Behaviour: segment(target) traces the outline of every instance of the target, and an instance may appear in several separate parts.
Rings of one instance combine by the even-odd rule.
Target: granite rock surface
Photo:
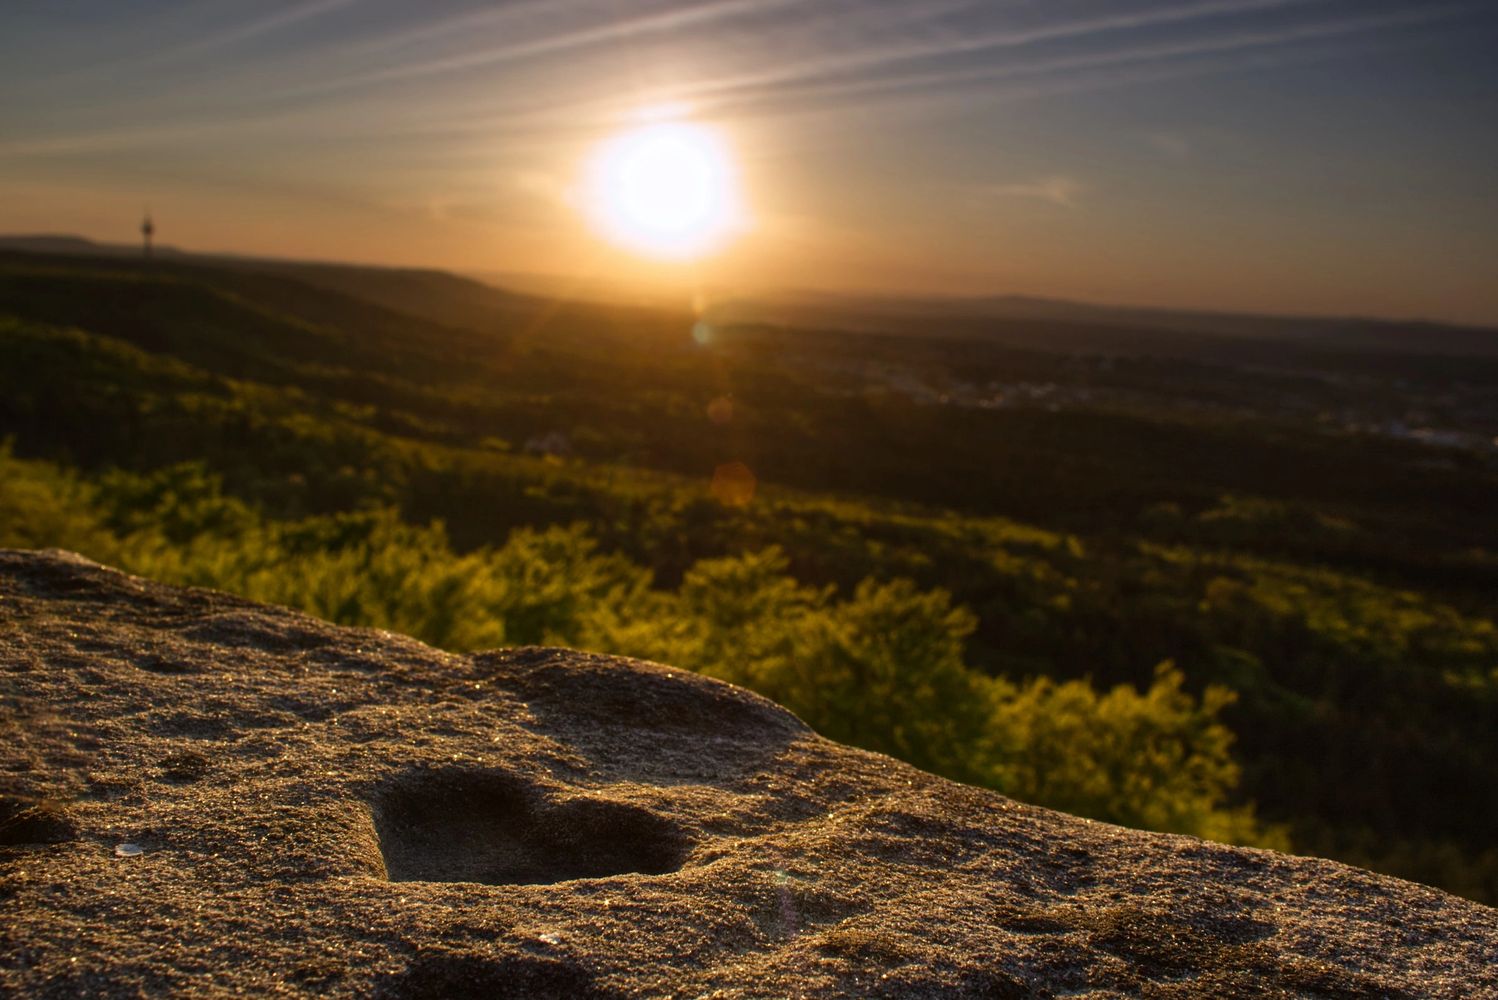
[[[1498,997],[1498,911],[1427,888],[1334,863],[1119,828],[1026,805],[820,738],[778,706],[732,686],[660,666],[558,649],[516,649],[458,657],[390,633],[345,628],[214,592],[163,587],[60,552],[0,551],[0,996],[278,996],[667,998],[894,997]]]

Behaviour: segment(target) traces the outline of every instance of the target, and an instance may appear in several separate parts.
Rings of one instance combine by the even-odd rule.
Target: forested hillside
[[[993,344],[971,336],[910,338],[707,323],[692,316],[516,297],[448,277],[415,279],[353,269],[234,266],[0,255],[0,520],[0,545],[60,545],[159,579],[222,587],[343,622],[397,629],[452,649],[545,641],[647,657],[743,683],[781,701],[825,734],[1038,803],[1123,823],[1323,854],[1498,901],[1498,548],[1498,464],[1479,442],[1497,432],[1498,364],[1417,354],[1303,356],[1283,367],[1142,355],[1097,356]],[[1442,446],[1403,430],[1418,424],[1469,435]]]

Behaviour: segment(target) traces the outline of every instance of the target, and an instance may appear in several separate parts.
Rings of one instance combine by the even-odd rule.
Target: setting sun
[[[714,131],[698,124],[677,121],[648,124],[607,140],[589,161],[585,178],[584,207],[593,225],[607,240],[647,256],[679,260],[699,257],[721,246],[742,224],[742,209],[734,166],[726,142]]]

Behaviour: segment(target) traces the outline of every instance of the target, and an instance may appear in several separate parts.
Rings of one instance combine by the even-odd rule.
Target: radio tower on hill
[[[140,229],[143,239],[143,254],[146,259],[150,259],[152,255],[152,240],[155,230],[155,228],[148,208],[143,219]]]

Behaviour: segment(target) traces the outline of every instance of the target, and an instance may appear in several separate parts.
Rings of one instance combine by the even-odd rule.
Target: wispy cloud
[[[1086,185],[1074,178],[1059,174],[1022,182],[999,183],[981,186],[976,193],[983,199],[1006,198],[1016,198],[1042,201],[1066,208],[1077,208],[1079,198],[1087,191]]]
[[[168,54],[177,57],[184,55],[198,55],[239,44],[354,5],[361,0],[313,0],[297,4],[278,12],[230,26],[224,30],[170,50]]]
[[[1475,10],[1471,2],[1438,4],[1303,20],[1256,25],[1240,23],[1243,15],[1326,5],[1326,0],[1219,0],[1068,22],[974,32],[895,30],[883,34],[919,40],[879,44],[861,41],[841,50],[812,55],[770,52],[743,61],[751,66],[644,92],[627,88],[570,102],[555,100],[516,103],[510,96],[490,113],[469,107],[442,126],[453,131],[524,133],[532,127],[555,129],[561,121],[580,128],[604,125],[641,100],[680,102],[704,114],[731,117],[800,117],[844,110],[999,103],[1124,86],[1328,58],[1363,46],[1358,36],[1380,35],[1391,44],[1406,36],[1394,32],[1452,19]],[[1129,32],[1170,24],[1186,35],[1165,41],[1137,37]],[[1089,42],[1081,51],[1028,53],[1058,39]],[[894,14],[884,13],[879,29],[895,27]],[[1214,23],[1226,17],[1238,17],[1230,27]],[[859,38],[857,18],[847,34]],[[948,58],[976,53],[983,58]],[[805,30],[816,34],[815,18]],[[942,10],[967,9],[954,4]]]
[[[1366,46],[1374,34],[1392,44],[1391,31],[1450,19],[1474,9],[1468,2],[1263,27],[1244,26],[1210,31],[1167,42],[1135,41],[1062,55],[1013,55],[1002,60],[968,61],[898,72],[895,65],[876,63],[875,70],[846,74],[832,73],[833,61],[791,63],[777,67],[771,59],[758,71],[707,78],[646,96],[628,90],[578,101],[509,105],[484,114],[468,109],[443,123],[433,119],[426,124],[454,133],[525,134],[536,128],[557,129],[559,121],[580,129],[605,126],[644,97],[654,100],[677,100],[709,116],[783,118],[835,114],[850,109],[933,109],[945,104],[1003,103],[1326,59]],[[1177,21],[1187,20],[1188,10],[1204,18],[1269,6],[1264,0],[1253,2],[1201,4],[1154,14]],[[1117,30],[1122,24],[1143,24],[1145,19],[1113,17],[1086,23],[1098,30]],[[953,44],[970,47],[983,41],[970,39]],[[1071,25],[1067,33],[1083,32],[1083,25]],[[906,46],[896,51],[908,55],[917,50]]]
[[[409,80],[488,68],[519,60],[630,40],[638,37],[684,31],[751,14],[761,16],[773,9],[794,6],[799,0],[709,0],[676,6],[628,18],[595,18],[587,23],[521,37],[496,45],[491,44],[323,81],[308,91],[315,92]]]
[[[1396,43],[1414,28],[1452,19],[1479,9],[1473,2],[1398,4],[1382,0],[1352,9],[1333,0],[1201,0],[1062,19],[1051,5],[998,5],[987,0],[875,3],[865,0],[704,0],[694,3],[652,0],[625,7],[601,0],[517,0],[512,3],[380,27],[368,35],[332,33],[305,51],[290,50],[271,67],[252,60],[229,64],[195,91],[173,90],[142,106],[130,128],[132,94],[126,93],[107,124],[99,105],[69,128],[66,117],[32,133],[11,134],[4,151],[24,155],[62,155],[75,151],[264,126],[291,129],[322,116],[330,142],[352,137],[490,137],[535,144],[610,127],[641,102],[678,102],[704,115],[752,120],[828,116],[855,109],[868,114],[1009,102],[1208,75],[1302,59],[1332,58],[1365,35]],[[173,51],[219,51],[277,31],[292,36],[292,28],[373,0],[309,0],[175,46]],[[684,69],[677,81],[647,83],[619,75],[631,52],[644,64],[661,51],[679,53]],[[522,59],[548,82],[520,87],[500,70]]]
[[[885,71],[899,64],[964,55],[985,54],[1046,43],[1135,31],[1146,28],[1194,22],[1282,8],[1302,7],[1322,0],[1215,0],[1101,17],[1064,20],[1021,27],[992,25],[965,33],[951,33],[884,46],[860,46],[847,53],[776,67],[756,76],[743,77],[729,85],[748,86],[801,81],[840,76],[857,71]]]
[[[727,22],[753,20],[755,30],[736,33],[746,51],[748,69],[694,81],[683,89],[707,101],[751,92],[829,82],[867,81],[927,60],[993,55],[1001,51],[1211,21],[1221,18],[1317,5],[1328,0],[1210,0],[1100,16],[1017,24],[1006,21],[1004,10],[972,0],[887,4],[855,0],[809,3],[804,0],[709,0],[659,6],[621,18],[594,4],[553,0],[552,4],[518,3],[439,21],[350,46],[343,55],[379,56],[379,66],[325,75],[274,95],[306,98],[345,90],[471,73],[519,61],[658,39],[715,48]],[[421,43],[446,39],[459,44],[400,62],[390,60],[391,50],[421,48]],[[943,23],[949,15],[965,15],[964,25],[958,29]]]
[[[855,98],[866,101],[883,95],[908,96],[913,90],[951,90],[954,96],[969,97],[986,86],[1018,78],[1052,75],[1071,76],[1079,71],[1135,64],[1163,67],[1167,61],[1230,55],[1245,50],[1281,47],[1433,22],[1472,11],[1472,3],[1427,6],[1384,14],[1344,17],[1287,26],[1214,32],[1174,42],[1126,46],[1060,57],[977,65],[969,64],[904,73],[873,73],[830,80],[816,79],[824,74],[785,75],[781,86],[765,86],[770,77],[713,82],[698,86],[693,93],[700,102],[713,93],[743,102],[774,100],[789,102]],[[1018,37],[1057,37],[1061,26],[1048,31],[966,40],[948,51],[992,48],[1001,44],[1017,44]],[[1142,19],[1108,18],[1093,23],[1101,31],[1125,23],[1142,23]],[[1213,4],[1197,7],[1220,15],[1231,5]],[[902,62],[914,57],[915,49],[891,59]],[[1067,32],[1081,32],[1083,25],[1072,25]],[[1183,12],[1176,12],[1176,21],[1185,19]],[[1236,4],[1240,8],[1265,5]]]

